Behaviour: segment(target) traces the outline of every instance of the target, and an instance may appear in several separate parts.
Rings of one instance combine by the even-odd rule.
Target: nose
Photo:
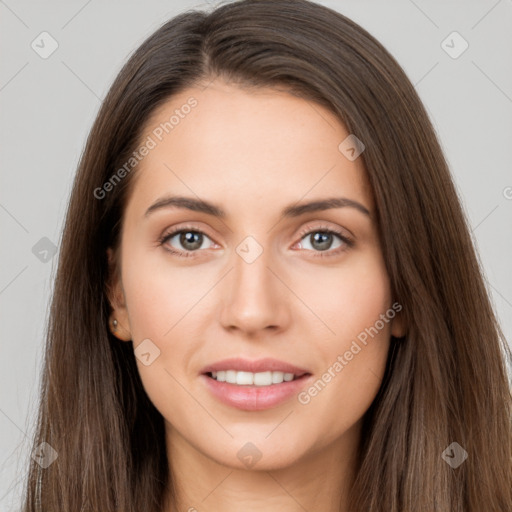
[[[285,276],[280,276],[276,266],[270,260],[269,251],[265,250],[253,261],[246,259],[235,252],[233,256],[233,269],[224,281],[222,291],[222,309],[220,313],[220,321],[223,327],[230,331],[239,331],[249,336],[256,337],[260,334],[267,334],[266,331],[279,332],[287,328],[290,320],[290,292],[283,282]]]

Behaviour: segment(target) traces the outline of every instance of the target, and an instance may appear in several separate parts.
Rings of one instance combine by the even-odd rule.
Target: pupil
[[[182,246],[189,250],[192,250],[200,248],[202,244],[202,234],[194,232],[183,232],[180,237],[180,242]]]
[[[329,233],[316,232],[318,233],[313,234],[313,241],[312,246],[315,247],[320,250],[325,250],[329,248],[331,244],[332,240],[332,235]]]

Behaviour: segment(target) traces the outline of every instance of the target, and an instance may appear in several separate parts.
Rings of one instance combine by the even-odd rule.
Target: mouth
[[[225,382],[240,386],[270,386],[299,379],[305,375],[311,375],[307,370],[281,360],[270,358],[263,358],[256,360],[251,360],[239,358],[231,358],[222,360],[202,368],[201,373],[219,382]]]
[[[285,362],[270,358],[251,361],[239,358],[233,358],[221,361],[203,368],[200,375],[208,391],[217,399],[228,406],[247,411],[260,411],[272,408],[287,402],[312,380],[312,373],[307,370]]]
[[[301,378],[310,375],[308,372],[303,372],[296,374],[290,372],[276,371],[269,371],[271,370],[256,373],[247,371],[239,371],[232,369],[233,370],[215,371],[205,373],[205,375],[218,382],[224,382],[240,386],[250,386],[263,387],[281,384],[284,382],[288,382],[300,379]]]

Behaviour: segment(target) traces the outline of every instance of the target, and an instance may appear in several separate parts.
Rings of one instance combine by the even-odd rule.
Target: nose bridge
[[[259,294],[264,291],[269,292],[269,274],[271,274],[267,267],[272,265],[270,255],[270,250],[265,248],[252,237],[247,237],[244,241],[239,244],[236,249],[233,262],[234,270],[235,289],[239,290],[243,293]]]
[[[222,316],[222,322],[226,328],[235,326],[243,330],[252,331],[269,327],[282,327],[287,318],[285,311],[287,306],[279,286],[283,286],[269,269],[275,266],[272,261],[272,251],[261,244],[252,236],[248,236],[237,246],[233,254],[233,269],[226,292]]]

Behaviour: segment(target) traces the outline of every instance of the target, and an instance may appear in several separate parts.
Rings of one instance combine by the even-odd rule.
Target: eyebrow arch
[[[207,201],[190,197],[178,196],[167,196],[158,200],[147,209],[144,216],[148,217],[151,213],[164,208],[174,207],[181,208],[204,213],[223,219],[227,217],[226,212],[219,206]],[[360,203],[351,199],[342,197],[318,200],[314,200],[306,203],[290,205],[283,209],[282,216],[286,218],[294,218],[306,213],[326,210],[334,208],[351,207],[371,218],[371,215],[368,209]]]

